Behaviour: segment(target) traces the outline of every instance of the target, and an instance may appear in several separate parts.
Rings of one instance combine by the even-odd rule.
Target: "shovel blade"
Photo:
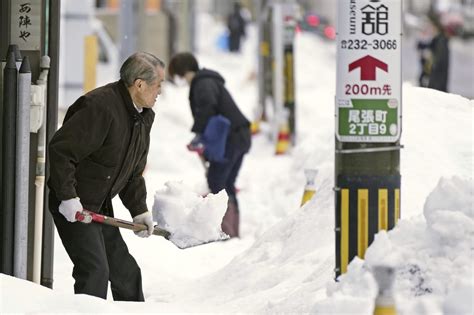
[[[216,238],[204,240],[197,239],[193,237],[189,236],[180,236],[178,237],[172,234],[168,239],[171,242],[176,246],[181,249],[185,249],[211,243],[225,241],[231,238],[227,234],[223,233],[221,233],[218,238]]]

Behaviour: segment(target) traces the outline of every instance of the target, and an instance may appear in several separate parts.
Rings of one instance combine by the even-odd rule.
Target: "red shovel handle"
[[[76,220],[83,223],[90,223],[93,221],[99,223],[103,223],[105,220],[106,218],[107,217],[87,210],[82,210],[84,211],[76,212]]]
[[[148,229],[144,224],[139,224],[132,222],[111,217],[100,214],[95,213],[84,209],[83,211],[76,213],[76,220],[83,223],[89,223],[94,222],[127,229],[135,231],[140,231]],[[164,236],[167,240],[170,236],[170,232],[155,226],[154,228],[153,235]]]

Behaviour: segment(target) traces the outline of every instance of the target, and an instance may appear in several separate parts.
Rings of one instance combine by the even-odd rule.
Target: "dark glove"
[[[204,150],[204,145],[202,142],[201,136],[200,134],[196,134],[196,135],[187,146],[188,150],[191,151],[196,152],[201,155],[203,154]]]

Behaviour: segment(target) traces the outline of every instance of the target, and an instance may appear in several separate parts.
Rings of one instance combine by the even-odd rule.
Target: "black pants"
[[[109,279],[113,297],[115,301],[144,301],[142,285],[141,271],[132,255],[130,254],[118,228],[95,223],[85,224],[78,222],[70,223],[59,213],[53,212],[54,221],[63,244],[74,265],[73,274],[75,281],[74,289],[76,294],[87,294],[106,299]]]
[[[239,33],[231,33],[229,36],[229,51],[233,52],[237,52],[240,50],[240,46],[241,34]]]
[[[223,189],[225,189],[229,197],[234,199],[237,204],[236,196],[235,183],[236,179],[240,170],[245,152],[239,150],[232,147],[233,146],[228,145],[225,152],[226,162],[212,162],[211,160],[209,167],[207,175],[207,179],[209,188],[214,195]]]
[[[225,162],[210,162],[207,177],[209,188],[214,195],[223,189],[225,189],[229,197],[227,209],[221,224],[222,231],[229,235],[231,237],[239,237],[239,210],[236,195],[235,182],[241,166],[245,152],[237,150],[231,147],[227,147],[225,156],[227,161]]]

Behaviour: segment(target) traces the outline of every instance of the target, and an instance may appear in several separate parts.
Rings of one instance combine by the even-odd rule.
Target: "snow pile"
[[[474,292],[472,281],[472,274],[474,249],[472,243],[474,236],[474,216],[472,206],[473,186],[471,180],[454,177],[449,179],[442,178],[426,200],[424,211],[425,221],[421,216],[399,221],[398,226],[388,233],[384,231],[377,234],[373,243],[367,250],[364,261],[356,257],[349,265],[348,272],[340,277],[340,282],[328,284],[327,291],[329,298],[316,304],[312,310],[317,314],[334,314],[348,310],[347,303],[351,304],[350,309],[356,314],[370,314],[377,288],[370,269],[376,265],[389,265],[396,269],[396,278],[394,287],[395,299],[399,301],[397,308],[400,314],[472,314],[474,310],[472,299]]]
[[[237,256],[226,266],[221,270],[202,279],[198,284],[202,291],[214,292],[206,297],[207,305],[226,305],[224,313],[308,313],[313,301],[318,295],[318,291],[324,288],[324,284],[332,279],[332,271],[334,259],[331,255],[334,251],[333,244],[334,239],[333,226],[326,224],[333,219],[331,206],[333,194],[331,187],[319,187],[318,191],[314,197],[302,207],[294,206],[287,217],[263,233],[248,250]],[[191,303],[197,303],[198,297]]]
[[[426,199],[441,177],[449,178],[454,175],[473,176],[473,141],[474,101],[460,96],[426,88],[414,87],[408,84],[403,85],[403,114],[401,143],[405,146],[401,151],[400,163],[402,178],[401,192],[402,208],[402,218],[418,215],[423,208]]]
[[[121,308],[102,299],[93,296],[85,295],[75,295],[68,293],[60,293],[34,283],[9,276],[0,273],[1,294],[0,299],[0,314],[45,314],[60,313],[64,314],[79,313],[96,313],[116,313],[121,312]]]
[[[166,182],[165,189],[156,191],[155,196],[155,201],[153,207],[153,219],[157,222],[158,226],[170,232],[171,234],[170,240],[180,248],[184,248],[216,240],[225,239],[226,235],[221,231],[221,222],[227,208],[227,201],[228,197],[224,189],[217,194],[209,194],[205,197],[203,197],[193,191],[182,182]]]
[[[245,158],[238,180],[242,238],[181,250],[161,237],[139,238],[130,231],[120,231],[142,271],[145,303],[116,302],[97,299],[73,294],[72,264],[56,234],[54,266],[54,291],[0,274],[0,313],[129,313],[300,314],[372,314],[376,285],[370,270],[374,265],[382,263],[394,266],[397,272],[394,288],[397,311],[401,315],[472,314],[473,237],[472,183],[452,176],[472,176],[472,127],[474,102],[456,95],[415,87],[405,83],[403,89],[403,129],[401,143],[406,146],[401,152],[401,221],[391,232],[380,232],[367,251],[365,260],[354,258],[337,284],[333,279],[335,263],[334,216],[334,140],[335,46],[303,32],[295,40],[295,79],[297,112],[297,146],[288,155],[274,157],[274,143],[262,127],[262,133],[253,137],[252,149]],[[148,191],[159,192],[148,196],[147,203],[156,205],[157,216],[166,217],[169,226],[180,226],[181,232],[210,230],[215,234],[226,206],[224,195],[209,196],[207,200],[193,193],[206,185],[204,171],[198,157],[187,151],[186,145],[193,136],[189,130],[193,122],[188,104],[188,90],[165,84],[154,110],[158,114],[153,128],[149,159],[145,175]],[[230,92],[250,120],[257,100],[257,84],[247,79],[255,59],[256,31],[251,29],[242,54],[226,54],[209,48],[223,28],[206,17],[198,26],[201,65],[222,72]],[[315,198],[299,209],[305,182],[304,168],[317,169]],[[121,219],[130,215],[119,200],[114,198],[114,212]]]
[[[447,257],[453,258],[457,256],[457,252],[469,249],[470,245],[467,241],[474,236],[474,210],[472,206],[473,191],[472,182],[463,180],[458,177],[453,177],[451,180],[441,179],[436,188],[427,198],[424,209],[424,213],[429,229],[433,236],[436,243],[448,245],[445,247]]]

